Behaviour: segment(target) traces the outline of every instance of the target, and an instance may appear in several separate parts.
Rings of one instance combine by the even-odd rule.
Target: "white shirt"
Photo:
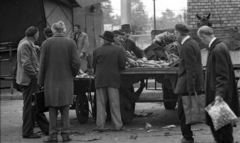
[[[215,36],[210,42],[209,45],[209,49],[216,38]]]
[[[188,36],[186,36],[183,40],[182,38],[181,45],[183,45],[184,44],[186,40],[190,38],[189,34]]]

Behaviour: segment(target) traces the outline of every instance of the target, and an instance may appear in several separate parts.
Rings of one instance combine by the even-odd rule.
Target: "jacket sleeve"
[[[195,83],[197,76],[197,59],[196,53],[194,51],[194,45],[193,45],[188,44],[183,47],[182,48],[182,53],[185,64],[186,70],[187,86],[187,91],[190,92],[194,92],[195,90]]]
[[[226,55],[226,51],[220,48],[215,48],[213,52],[216,64],[215,63],[216,77],[216,96],[221,96],[223,99],[226,95],[228,90],[229,78],[229,68],[228,61]]]
[[[81,52],[85,53],[86,54],[87,54],[87,50],[89,46],[89,44],[88,35],[86,34],[83,39],[83,47]]]
[[[40,62],[39,74],[38,77],[39,75],[38,80],[38,84],[40,85],[44,85],[45,72],[46,68],[45,70],[46,64],[45,66],[46,62],[46,47],[47,49],[46,44],[44,41],[41,47],[41,51]]]
[[[119,59],[118,57],[119,61],[118,59],[119,66],[119,69],[125,69],[126,63],[126,57],[125,57],[123,48],[120,48],[119,55]]]
[[[71,39],[72,45],[71,43],[72,47],[71,60],[70,62],[72,63],[70,63],[72,71],[74,78],[78,73],[81,65],[80,61],[81,63],[78,52],[77,51],[77,47],[76,43],[72,40]]]
[[[22,48],[21,53],[20,60],[25,73],[31,78],[37,78],[37,73],[35,69],[33,68],[31,60],[32,50],[30,46],[31,45],[25,44],[24,44]]]
[[[132,50],[137,57],[140,58],[146,57],[146,56],[143,50],[140,49],[140,48],[136,46],[135,42],[132,41],[131,48],[132,46]]]

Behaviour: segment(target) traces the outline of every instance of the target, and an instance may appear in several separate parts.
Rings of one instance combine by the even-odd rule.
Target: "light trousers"
[[[61,133],[68,133],[69,131],[70,126],[69,121],[69,105],[65,106],[59,107],[49,107],[49,123],[50,121],[49,131],[50,135],[56,134],[58,131],[57,126],[57,122],[58,110],[60,110],[61,116]]]
[[[97,128],[102,129],[104,129],[106,118],[106,105],[107,99],[109,100],[111,116],[112,123],[113,123],[115,131],[116,130],[120,130],[122,127],[123,123],[122,123],[120,107],[119,93],[119,89],[110,87],[105,87],[103,88],[97,88],[96,90],[97,108],[97,118],[96,125],[97,123]]]

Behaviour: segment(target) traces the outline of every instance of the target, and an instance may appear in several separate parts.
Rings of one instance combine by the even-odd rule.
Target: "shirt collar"
[[[181,42],[181,46],[182,45],[186,42],[186,40],[190,38],[189,34],[188,36],[184,37]]]
[[[210,42],[208,46],[209,46],[209,49],[216,38],[215,36]]]

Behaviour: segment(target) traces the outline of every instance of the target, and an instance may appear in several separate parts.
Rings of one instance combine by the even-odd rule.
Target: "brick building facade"
[[[224,27],[228,28],[233,27],[238,27],[239,30],[240,28],[240,0],[188,0],[188,7],[187,20],[189,26],[193,28],[196,28],[198,19],[196,18],[196,14],[200,15],[201,16],[205,15],[206,16],[209,14],[207,13],[211,13],[210,22],[212,22],[212,27],[217,28]]]

